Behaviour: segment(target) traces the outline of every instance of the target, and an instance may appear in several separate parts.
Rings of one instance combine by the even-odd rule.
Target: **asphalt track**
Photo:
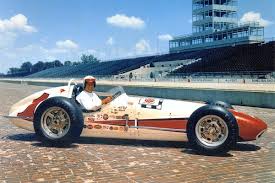
[[[237,106],[233,106],[237,109],[259,117],[267,122],[269,127],[268,132],[263,135],[263,137],[255,141],[247,143],[239,143],[236,148],[231,151],[227,154],[222,156],[206,156],[197,154],[190,149],[187,142],[160,142],[152,141],[120,140],[89,138],[82,138],[75,144],[69,147],[58,148],[52,147],[46,147],[37,141],[34,134],[16,127],[11,124],[5,118],[0,118],[0,182],[93,182],[199,182],[275,182],[275,109],[268,109]],[[7,114],[11,105],[26,96],[36,91],[42,90],[47,87],[23,85],[4,83],[0,83],[0,114]]]

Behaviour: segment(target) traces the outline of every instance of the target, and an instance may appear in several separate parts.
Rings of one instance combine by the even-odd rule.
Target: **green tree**
[[[72,65],[75,66],[80,64],[80,62],[73,62]]]
[[[87,64],[87,63],[91,63],[96,64],[94,63],[99,63],[100,60],[95,57],[96,56],[83,54],[81,57],[81,59],[82,63]]]
[[[41,61],[37,62],[37,63],[33,65],[32,70],[32,72],[35,72],[33,73],[41,71],[45,69],[45,64]]]
[[[62,61],[56,60],[54,62],[53,60],[54,66],[55,67],[62,67],[64,65],[60,62]]]
[[[55,67],[54,66],[54,62],[45,62],[44,65],[44,69],[47,69]]]
[[[20,68],[20,69],[22,72],[26,72],[31,73],[32,71],[32,64],[29,62],[24,62],[24,64],[23,62]]]
[[[70,61],[65,61],[64,64],[64,66],[72,66],[72,62]]]
[[[8,74],[16,74],[20,72],[20,69],[19,68],[11,67],[13,68],[9,68]]]

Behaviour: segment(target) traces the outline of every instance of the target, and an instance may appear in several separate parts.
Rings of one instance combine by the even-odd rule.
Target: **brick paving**
[[[223,156],[209,156],[199,155],[190,150],[187,142],[167,142],[124,140],[119,140],[91,138],[82,138],[75,144],[69,147],[60,148],[50,147],[46,147],[37,141],[33,133],[18,128],[9,123],[6,119],[0,117],[0,183],[9,182],[121,182],[200,182],[275,182],[275,109],[269,109],[235,106],[239,110],[255,115],[265,120],[269,126],[268,132],[260,139],[256,141],[248,143],[239,143],[235,149]],[[0,83],[0,89],[1,93],[0,98],[1,104],[0,109],[0,113],[7,114],[10,107],[13,103],[34,92],[45,88],[45,87]]]

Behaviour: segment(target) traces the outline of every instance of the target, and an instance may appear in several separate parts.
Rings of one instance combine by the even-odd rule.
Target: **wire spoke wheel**
[[[69,98],[63,97],[51,97],[40,104],[36,110],[34,116],[34,124],[33,122],[35,132],[39,140],[43,143],[52,145],[57,147],[74,143],[80,136],[82,132],[84,123],[83,115],[81,110],[74,100]]]
[[[214,115],[208,115],[203,117],[197,122],[197,123],[195,127],[195,132],[198,139],[204,145],[212,147],[219,146],[225,142],[228,137],[229,133],[228,127],[226,123],[223,119],[218,116]]]
[[[187,124],[187,134],[188,140],[190,144],[193,149],[200,153],[211,155],[222,154],[227,153],[237,143],[238,135],[238,127],[237,120],[231,112],[224,108],[219,106],[213,105],[206,105],[201,107],[194,112],[190,117]]]
[[[44,133],[51,138],[56,139],[57,139],[61,138],[67,134],[70,128],[71,122],[70,118],[68,114],[63,108],[59,107],[50,107],[42,114],[41,121],[41,126]]]

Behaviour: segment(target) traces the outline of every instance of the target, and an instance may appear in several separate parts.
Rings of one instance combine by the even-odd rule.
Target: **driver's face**
[[[86,84],[85,91],[90,92],[90,93],[94,91],[94,83],[90,82],[87,82]]]

